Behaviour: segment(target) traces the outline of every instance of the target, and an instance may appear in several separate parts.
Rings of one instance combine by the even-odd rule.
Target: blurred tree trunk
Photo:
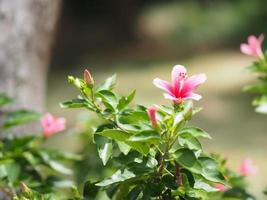
[[[15,98],[15,104],[8,109],[25,108],[37,111],[43,111],[44,105],[45,104],[46,78],[50,56],[51,48],[56,25],[60,9],[61,0],[0,0],[0,68],[0,93],[4,92],[13,98]],[[30,129],[31,133],[34,129]]]

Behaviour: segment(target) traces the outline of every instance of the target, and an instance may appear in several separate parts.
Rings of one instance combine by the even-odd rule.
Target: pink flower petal
[[[254,47],[258,45],[259,43],[258,38],[253,35],[252,35],[248,37],[248,42],[249,46],[254,46]]]
[[[183,98],[178,97],[180,98],[178,98],[174,96],[170,95],[166,93],[163,94],[166,99],[170,99],[171,100],[175,103],[178,104],[182,102],[183,100]]]
[[[256,36],[252,35],[248,37],[248,44],[241,44],[240,47],[241,52],[248,55],[253,56],[257,58],[263,58],[264,56],[264,55],[261,48],[263,40],[264,40],[264,36],[265,35],[261,34],[258,39]]]
[[[202,98],[202,96],[198,94],[194,93],[190,93],[188,94],[183,98],[188,99],[192,99],[198,101]]]
[[[205,82],[207,78],[205,74],[197,74],[199,75],[195,75],[190,77],[185,80],[183,87],[181,91],[181,93],[185,94],[193,92],[198,86]]]
[[[153,80],[153,84],[157,87],[169,93],[170,94],[174,93],[173,92],[173,89],[171,84],[169,82],[162,80],[158,78],[156,78]]]
[[[41,122],[43,129],[43,133],[46,138],[56,133],[64,130],[65,128],[65,119],[63,118],[55,118],[49,113],[47,113],[42,117]]]
[[[246,159],[241,163],[239,171],[242,176],[246,176],[253,175],[257,173],[257,168],[253,163],[251,159]]]
[[[243,43],[243,44],[240,45],[240,49],[243,54],[249,55],[253,55],[253,51],[251,49],[249,45]]]
[[[182,80],[184,80],[185,79],[187,75],[187,71],[185,67],[181,65],[175,65],[173,68],[171,75],[172,77],[172,84],[174,88],[174,93],[177,94],[179,93],[181,84],[180,84]]]

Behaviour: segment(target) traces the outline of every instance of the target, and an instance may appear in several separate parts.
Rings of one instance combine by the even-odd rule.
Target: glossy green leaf
[[[104,90],[102,90],[97,93],[96,92],[96,97],[100,97],[101,98],[104,105],[108,108],[114,110],[116,109],[118,102],[117,103],[117,98],[114,93],[110,92],[112,91]]]
[[[193,151],[189,149],[185,148],[181,148],[174,152],[173,156],[176,161],[183,166],[190,169],[191,168],[197,163],[197,159]]]
[[[145,144],[139,143],[141,142],[136,142],[128,141],[128,139],[131,135],[130,133],[119,130],[113,129],[108,129],[110,130],[105,130],[101,132],[97,132],[95,133],[112,139],[122,142],[123,142],[131,147],[136,150],[145,155],[147,155],[149,151],[149,146]]]
[[[113,150],[113,145],[111,140],[105,137],[99,135],[95,135],[94,140],[95,138],[95,142],[97,146],[99,156],[101,159],[104,165],[106,165],[107,162],[110,158],[112,154]]]
[[[190,134],[188,135],[184,134],[180,136],[179,135],[178,140],[180,145],[184,147],[186,147],[192,150],[201,151],[202,151],[202,146],[200,142],[199,142],[197,138],[193,137],[192,138]]]
[[[55,160],[54,161],[52,155],[48,154],[50,153],[46,151],[40,151],[37,153],[41,156],[40,157],[44,162],[44,163],[52,169],[58,172],[63,174],[70,175],[72,174],[72,170],[66,167],[66,166],[59,162]]]
[[[121,152],[125,155],[127,155],[131,149],[132,148],[128,145],[126,143],[117,141],[118,146]]]
[[[125,170],[119,170],[116,172],[110,177],[96,184],[96,186],[101,186],[101,187],[110,185],[115,183],[122,182],[126,180],[128,180],[132,178],[136,177],[136,175],[130,171],[129,172],[126,168]]]
[[[127,97],[121,97],[118,104],[117,109],[120,110],[124,109],[126,107],[130,104],[133,99],[135,95],[136,91],[134,89],[134,91],[130,93]]]
[[[139,186],[137,186],[133,188],[129,193],[126,198],[128,200],[136,200],[140,194],[142,190],[141,189]]]
[[[98,188],[95,184],[97,183],[93,183],[89,181],[87,181],[84,185],[83,193],[83,197],[87,199],[88,200],[94,200],[96,197],[99,190],[99,186]]]
[[[74,99],[70,101],[65,101],[67,102],[60,103],[61,108],[86,108],[92,110],[93,110],[93,106],[90,104],[92,103],[90,103],[84,99],[81,99],[77,98],[79,99]]]
[[[105,137],[108,137],[112,139],[124,142],[125,141],[131,136],[131,134],[127,132],[121,130],[113,129],[107,129],[109,130],[105,130],[101,132],[96,132],[95,134],[101,135]]]
[[[194,137],[199,138],[197,137],[207,138],[211,139],[210,135],[208,133],[201,129],[196,127],[186,127],[188,128],[184,128],[178,133],[182,135],[183,134],[189,134],[193,136]]]
[[[10,112],[4,120],[3,127],[6,128],[11,128],[11,127],[27,123],[38,120],[40,117],[41,116],[37,113],[33,111],[23,110],[17,110],[19,111]]]
[[[114,75],[110,77],[105,80],[105,82],[98,87],[97,91],[106,90],[111,90],[115,87],[116,81],[116,75]]]
[[[148,144],[144,144],[141,142],[136,142],[126,141],[124,142],[132,148],[144,155],[146,155],[150,152],[149,151],[150,148]]]
[[[197,180],[194,185],[194,188],[203,190],[207,192],[215,192],[219,190],[215,188],[210,185],[209,184],[199,180]]]
[[[202,167],[202,171],[201,175],[206,179],[210,181],[216,182],[224,184],[226,184],[225,181],[225,179],[221,172],[219,171],[219,167],[217,162],[213,159],[208,157],[199,157],[198,160]]]
[[[160,138],[159,134],[155,131],[151,131],[153,130],[149,131],[143,131],[140,133],[132,136],[128,138],[128,141],[137,142],[151,143],[155,144],[159,143],[161,138]]]

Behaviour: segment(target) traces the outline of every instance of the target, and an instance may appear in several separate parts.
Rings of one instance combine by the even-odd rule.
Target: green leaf
[[[19,181],[20,180],[18,180],[21,169],[20,165],[19,164],[15,162],[12,162],[7,165],[6,166],[6,170],[9,181],[14,184]]]
[[[181,148],[174,152],[173,156],[176,161],[181,165],[186,168],[190,169],[191,168],[197,163],[197,159],[193,151],[189,149],[185,148]]]
[[[85,99],[81,99],[77,98],[79,99],[75,99],[61,103],[60,104],[61,108],[86,108],[90,110],[93,110],[93,106],[87,101]]]
[[[188,134],[192,135],[194,137],[199,138],[197,137],[207,138],[211,139],[211,137],[208,133],[201,129],[196,127],[186,127],[188,128],[183,128],[179,133],[179,135]]]
[[[105,137],[108,137],[115,140],[121,141],[123,142],[127,140],[131,135],[130,133],[119,130],[113,129],[107,129],[109,130],[105,130],[101,132],[96,132],[95,134],[101,135]]]
[[[152,131],[147,130],[149,131],[143,131],[136,135],[134,135],[128,138],[128,141],[137,142],[151,143],[155,144],[159,143],[161,139],[159,135],[156,131],[150,130]]]
[[[210,181],[216,182],[224,184],[226,184],[225,181],[225,179],[221,172],[219,171],[219,167],[217,162],[213,159],[208,157],[199,157],[198,160],[202,167],[202,171],[201,175],[206,179]]]
[[[95,97],[99,97],[103,100],[102,101],[107,108],[114,110],[116,109],[118,102],[117,103],[117,98],[114,93],[110,92],[112,91],[104,90],[102,90],[95,94],[97,96]]]
[[[205,191],[208,192],[215,192],[219,190],[206,183],[202,181],[198,180],[197,179],[194,185],[195,190],[196,189],[200,189]]]
[[[53,160],[52,155],[48,154],[50,153],[46,151],[39,151],[38,154],[39,154],[41,159],[43,160],[46,165],[47,165],[52,169],[58,172],[63,174],[70,175],[72,174],[72,170],[68,168],[61,163],[55,160]]]
[[[150,152],[149,151],[150,148],[148,144],[145,144],[138,142],[125,141],[127,142],[124,142],[132,148],[144,155],[146,155]]]
[[[98,152],[99,156],[101,159],[103,163],[103,165],[106,165],[107,162],[110,158],[112,154],[113,150],[113,145],[111,140],[105,137],[99,135],[95,135],[94,140],[95,138],[95,142],[97,145]]]
[[[255,197],[254,197],[247,193],[248,192],[241,188],[233,188],[227,191],[223,194],[223,197],[227,199],[233,199],[233,200],[237,199],[240,200],[238,199],[247,200],[255,200]]]
[[[253,104],[254,106],[265,105],[267,104],[267,95],[263,95],[259,97],[258,97],[253,100]]]
[[[12,102],[13,100],[5,94],[4,93],[0,93],[0,107],[1,107],[8,104]]]
[[[121,152],[125,155],[127,155],[131,149],[131,147],[123,142],[121,142],[117,141],[118,146]]]
[[[136,91],[135,90],[133,91],[126,97],[121,97],[118,104],[117,109],[120,110],[124,109],[126,107],[130,104],[133,99],[135,95]]]
[[[87,181],[84,186],[83,193],[84,198],[88,199],[89,200],[94,200],[96,197],[99,190],[99,186],[98,188],[95,184],[97,183],[92,183],[89,181]]]
[[[199,142],[197,138],[193,137],[189,134],[188,135],[184,134],[179,137],[178,138],[179,143],[181,146],[189,148],[190,150],[194,150],[202,152],[202,146],[200,142]]]
[[[256,83],[258,84],[249,85],[244,87],[243,90],[247,92],[260,93],[267,93],[267,84],[265,83]]]
[[[132,178],[136,177],[136,175],[130,171],[129,172],[126,168],[125,170],[119,170],[116,172],[110,177],[96,184],[96,186],[98,186],[102,187],[110,185],[116,183],[122,182],[126,180],[128,180]]]
[[[5,119],[3,125],[4,128],[11,128],[11,127],[27,123],[38,120],[40,117],[41,116],[37,113],[33,111],[23,110],[17,110],[19,111],[10,112]]]
[[[113,129],[108,129],[110,130],[105,130],[101,132],[96,132],[95,134],[101,135],[118,141],[123,142],[139,152],[145,155],[147,155],[149,151],[149,146],[145,144],[143,144],[139,142],[134,142],[126,140],[132,135],[130,133],[119,130]]]
[[[111,90],[115,87],[116,81],[116,75],[114,75],[106,79],[104,83],[98,87],[97,91],[106,90]]]
[[[56,171],[57,171],[63,174],[70,175],[72,174],[72,170],[66,167],[61,163],[54,160],[49,160],[48,163],[50,167]]]
[[[128,200],[136,200],[140,194],[142,190],[141,190],[140,186],[137,186],[133,188],[129,193],[126,198]]]

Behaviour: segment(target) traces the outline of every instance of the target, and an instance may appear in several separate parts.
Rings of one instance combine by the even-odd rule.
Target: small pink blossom
[[[218,183],[216,183],[212,186],[217,189],[221,192],[223,192],[227,190],[226,186],[222,184]]]
[[[42,117],[41,121],[41,125],[42,123],[44,137],[47,138],[58,132],[63,131],[65,128],[65,118],[56,118],[49,113],[47,113]]]
[[[157,109],[154,107],[152,106],[148,108],[147,111],[149,118],[153,127],[156,128],[157,126],[157,122],[156,115]]]
[[[241,164],[239,169],[239,173],[243,176],[247,176],[256,174],[257,170],[257,168],[253,163],[251,159],[245,159]]]
[[[185,67],[181,65],[176,65],[175,67],[174,65],[171,75],[172,79],[171,83],[168,82],[164,80],[157,78],[153,80],[154,85],[159,88],[167,92],[168,93],[164,93],[164,97],[171,100],[176,104],[178,104],[182,102],[186,99],[200,100],[202,97],[198,94],[194,93],[198,86],[205,82],[207,78],[205,74],[202,74],[194,75],[190,77],[187,76],[187,71]]]
[[[248,43],[243,43],[240,45],[240,49],[242,53],[258,58],[263,58],[264,56],[264,55],[261,48],[264,38],[264,36],[265,35],[261,34],[258,39],[256,36],[252,35],[248,37]]]

